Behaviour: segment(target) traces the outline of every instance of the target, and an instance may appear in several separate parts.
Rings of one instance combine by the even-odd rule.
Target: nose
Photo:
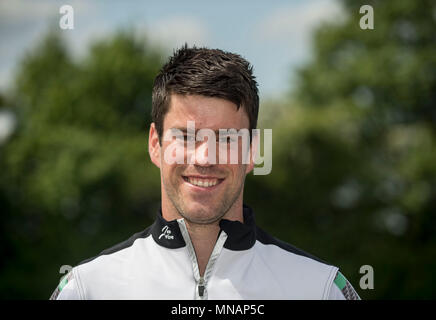
[[[215,148],[212,148],[207,141],[206,141],[199,143],[196,147],[194,164],[202,166],[210,166],[216,164],[216,152]]]

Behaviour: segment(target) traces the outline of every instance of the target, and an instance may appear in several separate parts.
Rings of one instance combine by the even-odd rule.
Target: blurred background
[[[159,170],[150,162],[147,150],[147,137],[150,120],[152,83],[159,69],[170,54],[184,43],[223,49],[241,54],[252,63],[259,83],[261,101],[260,128],[273,128],[273,167],[269,176],[247,176],[245,202],[255,209],[258,225],[272,234],[339,267],[363,299],[434,299],[436,294],[436,3],[431,0],[378,1],[374,0],[223,1],[207,4],[203,1],[128,1],[26,1],[0,0],[0,295],[1,299],[48,299],[59,282],[61,265],[75,265],[152,224],[160,202]],[[361,30],[359,9],[364,3],[374,7],[374,30]],[[74,30],[61,30],[59,8],[66,3],[74,8]],[[361,289],[359,268],[368,264],[374,269],[374,289]]]

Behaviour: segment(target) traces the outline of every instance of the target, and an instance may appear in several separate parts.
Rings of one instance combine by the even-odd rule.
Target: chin
[[[194,223],[201,224],[209,224],[214,222],[220,219],[221,217],[216,215],[217,213],[216,209],[212,207],[208,206],[200,205],[194,205],[196,206],[191,206],[185,210],[185,214],[184,218],[189,221]]]

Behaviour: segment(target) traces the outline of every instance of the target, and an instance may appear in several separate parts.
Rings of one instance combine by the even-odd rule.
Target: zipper
[[[207,288],[207,283],[211,276],[215,263],[219,256],[221,252],[225,242],[227,238],[227,234],[222,230],[221,231],[215,245],[207,264],[205,269],[204,276],[200,276],[199,268],[197,259],[193,245],[191,240],[185,223],[183,218],[177,220],[183,237],[187,246],[188,252],[192,265],[193,269],[193,273],[196,284],[195,297],[196,300],[204,300],[208,299]]]
[[[199,297],[202,298],[204,297],[205,286],[205,282],[204,277],[200,277],[199,281],[197,285],[198,293]]]

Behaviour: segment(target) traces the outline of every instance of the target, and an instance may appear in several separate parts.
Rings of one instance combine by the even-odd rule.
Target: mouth
[[[221,184],[224,180],[219,178],[211,177],[188,176],[187,176],[182,176],[183,180],[192,187],[199,189],[210,190],[215,188]]]

